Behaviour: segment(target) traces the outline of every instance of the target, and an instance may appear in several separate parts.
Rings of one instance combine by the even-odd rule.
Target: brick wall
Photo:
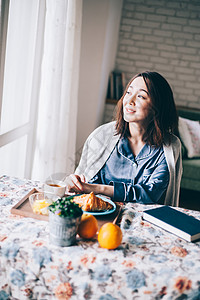
[[[190,0],[181,1],[173,0],[124,0],[120,29],[117,55],[116,60],[116,68],[125,72],[127,80],[131,78],[134,74],[144,70],[155,70],[161,73],[169,82],[173,89],[176,103],[181,105],[200,108],[200,1]]]
[[[125,72],[126,82],[135,74],[144,70],[153,70],[162,74],[169,82],[173,90],[176,104],[188,107],[200,108],[200,0],[124,0],[123,5],[115,68]]]

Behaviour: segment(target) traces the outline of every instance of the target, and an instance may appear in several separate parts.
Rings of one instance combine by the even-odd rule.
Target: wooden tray
[[[29,217],[40,220],[48,221],[48,216],[34,213],[31,207],[29,200],[29,196],[34,193],[37,192],[38,192],[34,187],[30,192],[21,199],[16,205],[11,208],[11,213],[17,215],[19,215],[25,217]],[[99,229],[104,223],[110,222],[114,222],[113,223],[119,224],[121,220],[121,215],[122,209],[121,211],[122,203],[116,203],[116,209],[113,213],[106,215],[99,216],[95,216],[98,222]]]

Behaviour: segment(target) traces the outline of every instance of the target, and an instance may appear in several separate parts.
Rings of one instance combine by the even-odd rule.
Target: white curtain
[[[44,38],[44,53],[42,65],[42,74],[39,100],[38,119],[37,126],[32,174],[32,178],[43,181],[47,178],[56,174],[68,174],[74,171],[76,138],[77,114],[78,88],[81,31],[82,13],[82,0],[46,0],[46,14]]]

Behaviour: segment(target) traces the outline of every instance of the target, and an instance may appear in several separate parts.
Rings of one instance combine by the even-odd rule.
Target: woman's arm
[[[169,183],[169,171],[166,162],[164,164],[162,160],[162,162],[156,166],[149,168],[145,169],[142,174],[138,174],[135,179],[133,178],[129,178],[124,180],[120,180],[110,179],[110,181],[106,183],[109,187],[113,187],[114,191],[112,196],[112,200],[119,202],[135,202],[147,204],[158,203],[163,203],[165,194]],[[91,183],[96,185],[97,184],[102,184],[102,178],[100,172],[92,179]]]
[[[163,196],[165,195],[169,182],[169,172],[166,164],[160,164],[154,169],[151,168],[144,171],[142,176],[139,181],[134,184],[130,183],[122,182],[117,182],[115,181],[112,183],[114,187],[114,193],[113,198],[115,201],[126,202],[136,202],[145,204],[160,203],[164,202]]]
[[[113,197],[114,193],[114,187],[110,185],[86,183],[83,175],[79,176],[79,175],[72,174],[66,178],[67,188],[67,192],[78,193],[88,193],[93,192],[96,194],[102,194],[111,197]]]
[[[100,194],[113,198],[114,192],[114,186],[101,184],[95,184],[83,183],[83,188],[85,193],[89,193],[93,191],[96,194]]]

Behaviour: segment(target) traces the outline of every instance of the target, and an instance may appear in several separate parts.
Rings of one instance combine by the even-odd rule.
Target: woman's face
[[[137,123],[141,123],[139,124],[143,125],[148,122],[150,115],[150,109],[151,105],[150,104],[151,102],[147,88],[147,87],[143,78],[144,77],[136,77],[131,83],[124,97],[123,102],[123,116],[125,121],[130,123],[132,122]]]

